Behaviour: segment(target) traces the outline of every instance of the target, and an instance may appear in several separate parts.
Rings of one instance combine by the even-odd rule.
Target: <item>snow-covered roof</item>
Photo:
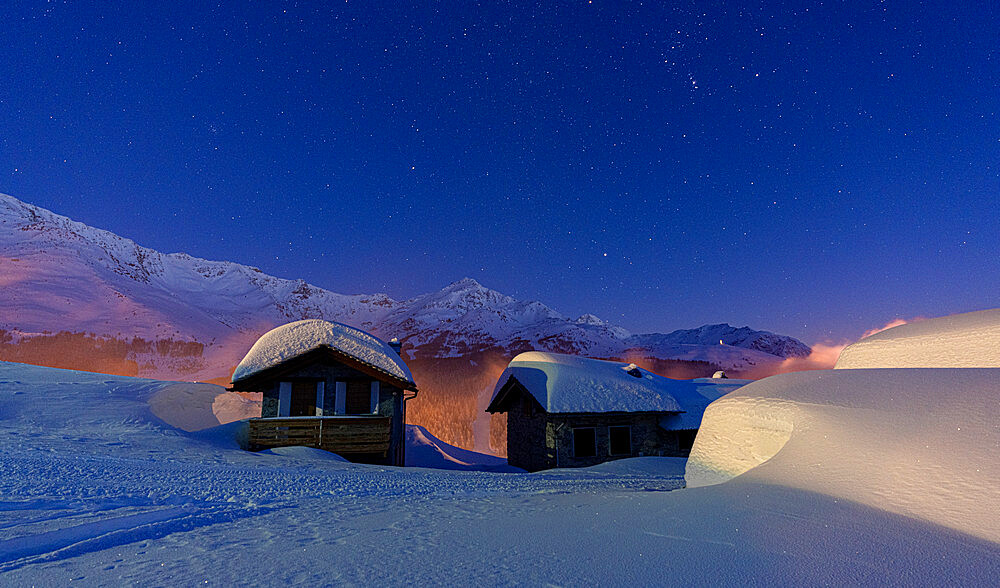
[[[691,417],[699,421],[705,406],[713,399],[747,382],[736,380],[713,380],[709,378],[689,381],[671,380],[625,362],[607,361],[553,353],[532,351],[520,354],[513,359],[501,375],[495,388],[492,403],[512,376],[550,413],[651,412],[673,412],[692,411]]]
[[[872,335],[846,347],[842,352],[834,368],[841,369],[878,368],[1000,368],[1000,308],[948,316],[901,325]]]
[[[366,365],[412,384],[414,379],[407,366],[396,352],[386,343],[366,332],[340,323],[316,319],[292,322],[278,327],[264,334],[253,346],[237,367],[232,378],[233,382],[245,379],[264,370],[274,367],[288,360],[321,347],[327,347],[340,352]]]
[[[690,430],[699,428],[705,410],[710,403],[734,390],[752,382],[752,380],[721,378],[700,378],[689,380],[670,380],[675,384],[671,392],[684,412],[663,417],[660,422],[660,427],[669,430]]]

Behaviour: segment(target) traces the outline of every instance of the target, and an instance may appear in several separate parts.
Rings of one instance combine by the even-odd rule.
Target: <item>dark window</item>
[[[289,416],[316,416],[317,385],[316,381],[293,381],[289,405]]]
[[[631,426],[611,426],[609,429],[609,455],[631,455]]]
[[[683,430],[678,432],[678,448],[681,452],[690,453],[698,430]]]
[[[372,412],[371,407],[371,381],[365,380],[346,381],[345,414],[369,414]]]
[[[596,456],[596,430],[593,428],[573,428],[573,444],[575,457],[592,457]]]
[[[531,398],[524,396],[522,399],[522,403],[523,415],[529,417],[533,416],[533,403]]]

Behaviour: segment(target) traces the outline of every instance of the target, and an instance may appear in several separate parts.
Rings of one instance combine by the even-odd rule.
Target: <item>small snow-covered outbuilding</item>
[[[509,464],[531,471],[560,467],[588,466],[614,459],[643,455],[688,456],[704,410],[710,402],[749,382],[745,380],[710,378],[674,380],[660,376],[631,364],[543,352],[526,352],[515,357],[500,376],[487,412],[507,414],[507,451]]]
[[[250,420],[250,445],[255,449],[280,446],[307,445],[333,451],[353,461],[402,466],[404,462],[406,401],[414,396],[417,390],[412,375],[400,356],[398,343],[388,344],[366,332],[343,324],[321,320],[302,320],[278,327],[261,336],[234,371],[231,390],[263,393],[261,418]]]

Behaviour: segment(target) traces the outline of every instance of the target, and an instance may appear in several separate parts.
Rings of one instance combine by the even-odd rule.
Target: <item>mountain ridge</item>
[[[441,289],[400,301],[385,294],[339,294],[301,280],[273,277],[254,267],[233,262],[205,260],[183,253],[162,253],[116,235],[0,193],[0,288],[7,303],[0,311],[0,328],[24,337],[36,333],[68,331],[101,335],[204,343],[203,361],[188,362],[185,374],[164,373],[173,369],[154,355],[137,359],[142,365],[141,375],[202,378],[217,377],[228,371],[263,331],[292,320],[318,318],[341,322],[370,331],[384,338],[399,337],[409,357],[450,358],[491,350],[511,355],[531,348],[601,357],[648,356],[666,360],[703,361],[729,369],[742,369],[809,355],[809,347],[790,337],[722,323],[664,333],[635,334],[588,313],[572,319],[537,301],[522,301],[493,290],[466,276]]]

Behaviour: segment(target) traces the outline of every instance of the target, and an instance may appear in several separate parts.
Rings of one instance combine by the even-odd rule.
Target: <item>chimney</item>
[[[401,350],[402,344],[397,337],[393,337],[388,343],[389,347],[391,347],[397,354],[401,356]]]

